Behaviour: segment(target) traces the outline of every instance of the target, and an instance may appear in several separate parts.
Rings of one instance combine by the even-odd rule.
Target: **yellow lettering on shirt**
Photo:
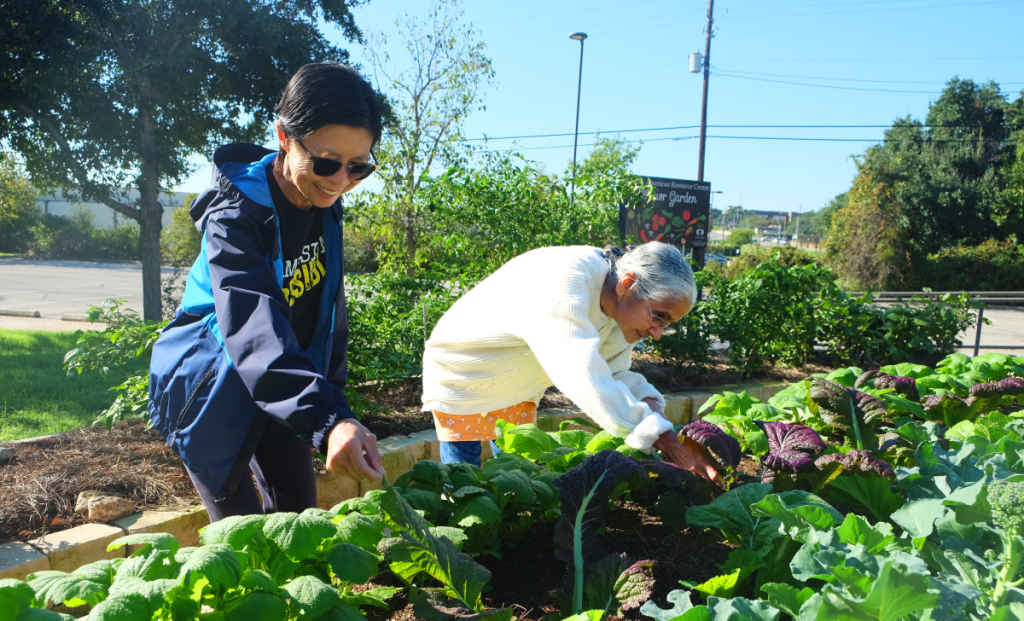
[[[297,270],[290,282],[290,287],[292,294],[295,298],[301,297],[305,291],[304,285],[300,279],[298,271]]]
[[[290,295],[289,289],[287,288],[282,288],[282,292],[285,298],[288,302],[290,306],[294,305],[294,300]]]
[[[321,278],[321,271],[323,268],[321,264],[320,264],[319,256],[315,258],[309,270],[312,283],[312,286],[316,286],[320,282]]]

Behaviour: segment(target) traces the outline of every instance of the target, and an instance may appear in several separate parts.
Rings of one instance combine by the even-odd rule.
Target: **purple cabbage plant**
[[[814,470],[813,457],[827,447],[824,442],[814,430],[802,425],[767,421],[754,421],[765,434],[769,444],[769,452],[760,458],[765,469],[762,475],[762,483],[774,483],[776,475],[781,473],[795,475]]]
[[[960,422],[974,419],[982,404],[976,396],[962,398],[952,394],[944,394],[942,395],[927,395],[922,402],[924,411],[929,420],[937,421],[945,424],[947,428],[951,428]]]
[[[688,424],[681,429],[680,434],[697,442],[714,453],[722,463],[735,469],[739,464],[742,457],[742,452],[738,441],[713,423],[703,420],[698,420]]]
[[[864,372],[854,383],[854,388],[859,389],[873,380],[875,388],[882,389],[892,389],[894,393],[916,402],[920,402],[920,395],[916,385],[916,380],[911,377],[890,375],[876,370]]]
[[[814,465],[823,470],[831,463],[839,463],[846,470],[860,474],[878,476],[895,480],[895,473],[891,466],[885,461],[878,459],[865,450],[853,449],[846,453],[834,453],[821,456],[815,460]]]
[[[820,417],[829,425],[846,433],[845,445],[851,448],[874,450],[878,447],[878,439],[874,431],[873,424],[887,414],[887,407],[884,401],[871,395],[826,379],[816,377],[811,379],[810,398],[817,406]]]

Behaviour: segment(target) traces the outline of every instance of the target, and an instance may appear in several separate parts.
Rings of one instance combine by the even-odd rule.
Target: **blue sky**
[[[1024,1],[870,0],[859,2],[814,0],[717,0],[714,8],[716,35],[712,41],[705,180],[712,182],[716,207],[741,204],[749,209],[807,211],[819,208],[849,187],[856,170],[851,156],[863,152],[897,118],[908,115],[921,120],[950,77],[997,82],[1012,101],[1024,87],[1024,48],[1020,47]],[[552,171],[562,171],[572,157],[580,44],[567,37],[573,31],[586,31],[580,114],[579,160],[586,157],[594,132],[645,142],[633,169],[638,174],[695,180],[697,173],[702,75],[688,73],[688,54],[704,47],[705,0],[642,0],[634,2],[603,0],[465,0],[465,19],[477,29],[496,70],[496,85],[484,95],[487,110],[473,113],[464,124],[467,137],[569,134],[561,137],[519,139],[522,153]],[[362,30],[392,33],[397,15],[426,15],[429,0],[374,0],[354,10]],[[883,127],[839,128],[717,127],[728,125],[862,125]],[[206,167],[179,189],[197,192],[209,177]],[[863,141],[756,140],[726,137],[867,139]],[[337,39],[357,63],[366,60],[362,49]],[[512,148],[512,140],[494,140],[488,148]],[[392,59],[401,64],[404,50],[393,44]],[[652,128],[681,128],[656,131],[616,132]]]

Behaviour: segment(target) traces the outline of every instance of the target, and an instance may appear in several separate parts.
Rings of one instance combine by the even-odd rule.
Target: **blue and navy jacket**
[[[348,329],[343,281],[342,214],[340,200],[325,213],[323,223],[327,273],[314,337],[308,349],[302,350],[289,323],[290,307],[281,289],[285,286],[278,215],[274,209],[265,170],[277,153],[249,144],[231,144],[216,150],[214,184],[194,201],[189,212],[203,236],[201,253],[190,270],[181,306],[154,346],[150,370],[150,415],[154,425],[192,472],[221,499],[231,496],[249,471],[248,463],[270,417],[286,424],[299,437],[324,454],[330,431],[340,420],[353,417],[345,396]]]

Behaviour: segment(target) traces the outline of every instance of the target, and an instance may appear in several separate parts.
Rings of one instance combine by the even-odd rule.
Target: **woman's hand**
[[[345,419],[334,427],[328,439],[327,462],[327,469],[356,481],[362,480],[379,481],[386,474],[383,468],[375,436],[355,419]]]
[[[724,482],[719,471],[717,462],[704,447],[692,439],[686,438],[681,442],[673,431],[666,431],[655,441],[654,446],[668,456],[673,463],[710,481],[720,487],[724,487]]]

